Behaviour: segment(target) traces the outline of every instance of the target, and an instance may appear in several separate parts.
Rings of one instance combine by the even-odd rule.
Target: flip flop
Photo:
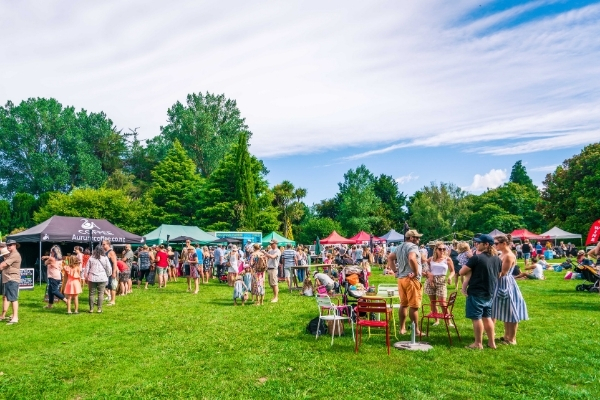
[[[483,348],[476,347],[466,346],[465,345],[465,349],[474,350],[483,350]]]
[[[18,321],[12,321],[12,320],[8,322],[7,325],[13,325],[18,323]]]

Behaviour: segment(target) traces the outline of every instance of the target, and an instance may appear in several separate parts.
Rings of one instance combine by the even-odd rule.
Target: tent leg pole
[[[42,243],[40,239],[39,246],[39,259],[38,257],[39,263],[39,283],[41,287],[41,281],[42,273],[41,275],[42,267]]]

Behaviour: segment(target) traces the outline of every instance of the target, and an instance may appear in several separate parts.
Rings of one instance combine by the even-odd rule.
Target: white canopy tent
[[[578,239],[582,240],[582,235],[580,234],[575,234],[567,232],[555,226],[554,227],[546,232],[542,233],[541,236],[545,236],[555,241],[558,239],[574,239],[578,238]]]

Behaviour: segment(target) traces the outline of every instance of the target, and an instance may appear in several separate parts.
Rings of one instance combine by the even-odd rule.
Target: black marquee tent
[[[144,238],[140,236],[127,232],[117,227],[106,220],[100,219],[91,219],[75,217],[54,216],[42,223],[17,234],[9,235],[6,239],[12,239],[21,244],[35,243],[39,243],[39,256],[38,260],[40,273],[39,278],[41,282],[41,263],[39,262],[41,258],[42,248],[45,243],[88,243],[92,242],[97,243],[108,239],[114,244],[125,244],[144,243]],[[22,253],[24,260],[28,259],[27,255]],[[32,249],[28,245],[28,251]]]

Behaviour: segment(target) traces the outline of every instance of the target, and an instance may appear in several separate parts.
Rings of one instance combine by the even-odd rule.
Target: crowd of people
[[[442,242],[435,243],[433,255],[429,256],[419,245],[421,234],[414,230],[409,230],[405,235],[405,242],[394,249],[388,258],[388,268],[396,271],[400,301],[399,319],[401,335],[407,332],[406,325],[407,316],[413,324],[417,335],[422,334],[418,330],[418,312],[422,302],[421,276],[425,278],[424,292],[428,295],[433,304],[445,304],[447,297],[447,285],[451,285],[455,274],[463,278],[461,290],[467,296],[466,305],[466,317],[472,320],[475,341],[466,348],[473,349],[483,349],[483,332],[488,338],[487,344],[488,348],[496,348],[495,333],[495,324],[497,320],[504,323],[504,334],[498,343],[509,345],[517,345],[516,336],[519,322],[528,319],[527,308],[515,279],[516,257],[512,249],[512,239],[504,235],[494,237],[484,234],[474,237],[475,247],[471,248],[466,242],[454,243],[450,247]],[[459,280],[453,280],[457,286]]]
[[[405,334],[407,318],[413,323],[418,336],[418,313],[424,292],[434,304],[444,304],[448,298],[448,285],[466,294],[466,317],[472,321],[475,340],[468,349],[483,349],[483,333],[487,334],[487,347],[496,348],[494,328],[497,321],[504,322],[504,334],[498,342],[515,346],[519,321],[528,320],[527,306],[515,280],[522,279],[544,279],[544,270],[550,267],[542,254],[532,254],[537,248],[526,240],[522,245],[514,244],[510,235],[491,236],[483,234],[475,236],[473,248],[466,242],[435,242],[431,250],[420,244],[421,234],[409,229],[402,244],[385,246],[337,245],[323,248],[321,259],[325,268],[312,274],[316,285],[330,295],[337,289],[337,269],[328,266],[358,265],[370,274],[372,264],[384,263],[384,274],[394,274],[397,279],[400,302],[399,318],[400,334]],[[89,313],[102,313],[103,305],[114,306],[118,295],[127,296],[135,284],[139,290],[157,284],[159,290],[182,277],[186,279],[188,293],[198,294],[201,286],[216,278],[233,288],[233,305],[245,305],[249,300],[258,306],[264,305],[267,283],[272,290],[271,303],[279,302],[279,281],[285,282],[290,289],[294,278],[304,283],[304,294],[313,295],[312,279],[304,274],[305,268],[294,268],[310,264],[311,260],[308,247],[279,246],[277,240],[272,240],[264,250],[260,244],[207,246],[193,245],[188,240],[179,251],[170,246],[161,245],[153,246],[144,245],[134,250],[128,244],[117,252],[106,239],[92,249],[75,246],[72,254],[63,255],[60,246],[55,245],[42,257],[47,273],[46,309],[54,309],[56,301],[65,303],[67,314],[79,314],[79,296],[87,284]],[[2,275],[3,310],[0,319],[5,320],[10,306],[12,313],[8,324],[18,323],[18,293],[21,259],[16,242],[0,243],[0,268]],[[600,259],[600,244],[586,255]],[[524,272],[520,271],[516,261],[520,255],[525,259]],[[577,251],[577,263],[587,260],[584,250]]]

